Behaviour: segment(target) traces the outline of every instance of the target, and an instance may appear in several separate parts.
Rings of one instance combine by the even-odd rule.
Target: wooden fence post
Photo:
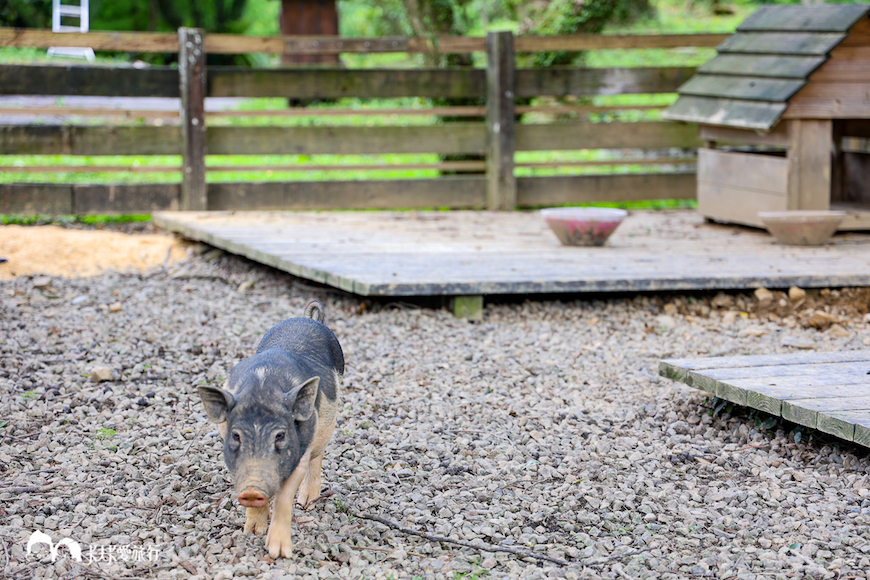
[[[204,102],[206,91],[206,76],[204,42],[204,30],[193,28],[179,28],[179,75],[181,102],[181,123],[183,170],[180,205],[182,210],[204,211],[208,209],[205,171],[206,133],[204,111]]]
[[[517,203],[516,180],[514,174],[515,130],[515,60],[513,44],[513,34],[509,31],[488,32],[486,39],[487,51],[487,73],[486,122],[487,132],[486,155],[486,171],[487,187],[486,200],[487,210],[514,210]]]

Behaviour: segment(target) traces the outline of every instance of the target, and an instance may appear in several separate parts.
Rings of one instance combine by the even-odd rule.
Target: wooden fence
[[[695,125],[654,121],[597,123],[583,122],[532,124],[516,123],[518,113],[546,109],[515,106],[517,98],[662,93],[671,93],[694,73],[692,67],[516,69],[516,53],[546,50],[628,49],[718,45],[726,35],[514,37],[508,32],[492,32],[485,38],[445,38],[433,40],[394,38],[368,39],[207,35],[197,29],[181,29],[178,35],[145,33],[69,33],[61,38],[42,30],[0,29],[0,46],[89,46],[97,50],[179,52],[179,68],[151,67],[145,69],[76,65],[0,65],[0,94],[181,97],[178,126],[96,125],[0,125],[0,154],[139,155],[182,155],[182,184],[154,185],[0,184],[0,213],[144,213],[164,209],[290,209],[436,207],[511,209],[521,207],[586,202],[695,197],[695,171],[677,169],[664,173],[515,177],[516,166],[571,165],[665,164],[685,167],[686,157],[600,162],[515,163],[515,152],[589,149],[638,150],[693,149],[699,144]],[[485,117],[485,122],[420,126],[338,127],[207,126],[204,97],[281,97],[291,99],[426,97],[454,98],[485,97],[486,106],[390,111],[399,114],[419,113]],[[206,182],[206,155],[280,154],[355,155],[394,153],[478,154],[487,160],[404,166],[445,169],[486,169],[482,174],[450,175],[432,179],[217,183]],[[206,53],[278,52],[297,53],[388,52],[486,52],[486,69],[259,69],[205,66]],[[247,114],[312,115],[312,110],[289,109]],[[589,112],[618,108],[585,106],[574,110]],[[328,111],[328,115],[359,114],[351,111]]]

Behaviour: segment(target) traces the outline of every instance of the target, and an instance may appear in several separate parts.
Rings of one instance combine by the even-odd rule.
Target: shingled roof
[[[776,124],[788,105],[788,100],[807,83],[809,75],[828,59],[830,51],[846,38],[849,29],[870,11],[870,5],[832,5],[790,6],[763,6],[738,26],[737,31],[717,48],[718,55],[701,66],[693,77],[678,89],[679,99],[662,114],[666,119],[768,131]]]

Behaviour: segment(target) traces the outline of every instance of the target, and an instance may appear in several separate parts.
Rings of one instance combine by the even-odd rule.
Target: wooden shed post
[[[801,119],[793,119],[789,121],[787,159],[788,163],[787,170],[788,174],[786,207],[790,210],[828,210],[830,206],[833,162],[833,129],[831,120]]]
[[[181,124],[183,171],[180,205],[181,210],[204,211],[208,209],[205,169],[206,141],[206,132],[204,112],[204,102],[206,91],[206,77],[204,39],[204,30],[193,28],[180,28],[178,32],[179,36],[179,75],[181,102]]]
[[[516,180],[514,175],[515,129],[515,63],[512,32],[508,31],[488,32],[486,39],[487,49],[487,71],[486,124],[487,130],[486,153],[486,178],[487,182],[486,205],[489,210],[514,210],[517,202]]]

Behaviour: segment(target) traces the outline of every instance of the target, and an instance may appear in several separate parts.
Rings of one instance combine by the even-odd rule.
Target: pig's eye
[[[235,432],[233,433],[232,434],[232,438],[234,442],[240,442],[240,437],[239,433]]]
[[[284,432],[280,432],[276,434],[275,439],[276,442],[280,442],[284,440],[285,438],[285,434]]]

